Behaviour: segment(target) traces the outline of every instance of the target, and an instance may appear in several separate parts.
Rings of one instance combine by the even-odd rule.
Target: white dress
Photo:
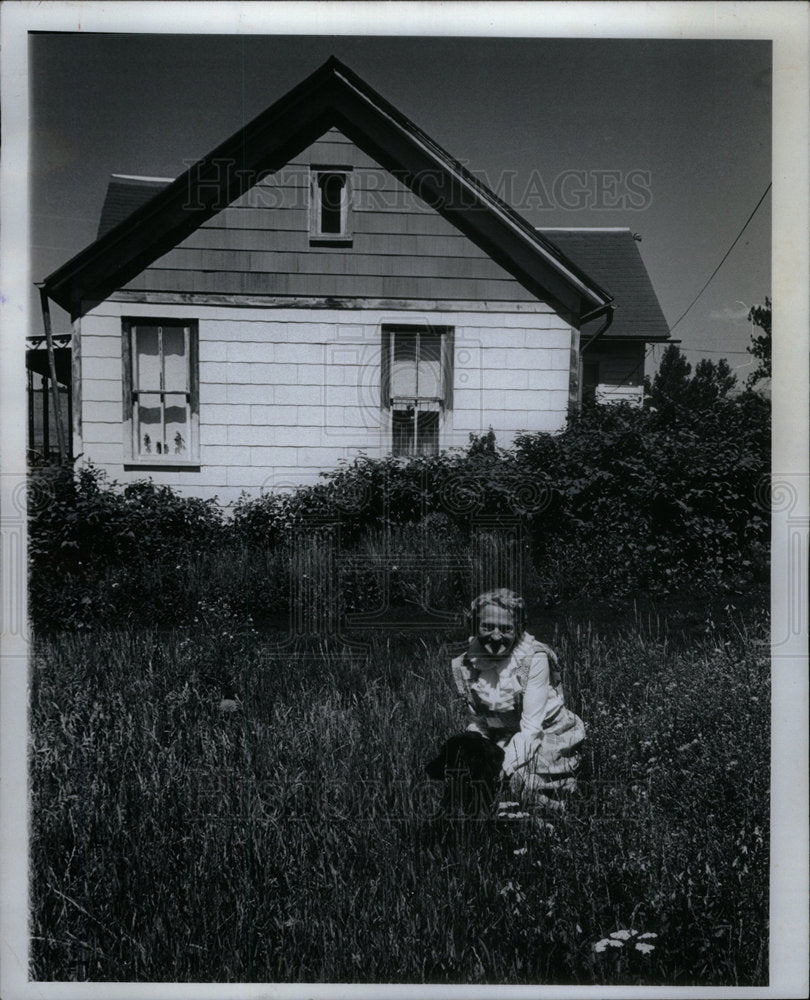
[[[556,658],[554,651],[525,632],[509,653],[496,657],[488,654],[477,639],[472,639],[467,652],[452,662],[455,684],[466,701],[470,715],[467,728],[497,742],[505,751],[503,771],[509,778],[512,792],[525,798],[543,800],[550,792],[571,791],[575,786],[575,777],[581,762],[580,749],[586,735],[582,721],[565,707]]]

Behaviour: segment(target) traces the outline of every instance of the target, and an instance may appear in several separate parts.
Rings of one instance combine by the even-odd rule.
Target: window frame
[[[413,457],[440,453],[442,449],[442,439],[447,429],[447,420],[453,404],[453,378],[454,328],[446,325],[396,323],[382,325],[381,336],[382,343],[381,360],[381,409],[388,414],[387,429],[388,453],[398,457]],[[416,395],[410,396],[395,396],[391,395],[393,365],[395,354],[395,338],[398,333],[416,334],[417,338],[423,332],[440,336],[439,361],[439,381],[442,391],[441,397]],[[394,405],[397,400],[401,403],[412,400],[414,415],[414,447],[412,452],[404,454],[394,451],[394,411],[405,407]],[[419,412],[438,412],[438,424],[436,436],[436,452],[420,452],[418,446]],[[418,379],[419,343],[418,339],[414,362],[417,368]],[[434,404],[420,409],[419,403]]]
[[[336,166],[312,165],[310,169],[309,200],[309,226],[310,246],[351,246],[353,238],[352,231],[352,210],[353,204],[352,181],[353,168],[345,165]],[[341,228],[339,233],[322,232],[322,213],[321,178],[331,175],[340,176],[344,180],[341,196]]]
[[[122,318],[122,374],[124,467],[175,467],[200,468],[199,421],[199,339],[198,320],[186,318],[140,316]],[[147,456],[139,454],[135,439],[137,421],[135,410],[139,393],[164,396],[184,394],[179,391],[164,388],[156,391],[140,390],[134,386],[134,339],[136,328],[145,326],[182,328],[188,331],[187,382],[186,391],[189,415],[187,451],[185,457],[174,454],[151,454]],[[160,405],[165,406],[162,397]]]

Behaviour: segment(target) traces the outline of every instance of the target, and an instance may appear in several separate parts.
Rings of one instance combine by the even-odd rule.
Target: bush
[[[95,619],[103,620],[138,609],[150,620],[165,618],[174,601],[180,601],[179,573],[187,573],[190,562],[204,558],[206,553],[220,561],[219,547],[229,539],[215,502],[180,496],[169,488],[145,480],[123,486],[108,481],[104,473],[90,465],[76,471],[61,467],[43,467],[32,472],[29,482],[28,556],[31,576],[30,595],[31,616],[36,627],[48,629],[57,624],[79,626]]]
[[[269,494],[253,499],[244,496],[235,507],[233,525],[236,532],[254,541],[274,543],[297,529],[307,529],[322,521],[340,521],[344,540],[357,540],[365,529],[418,523],[431,514],[442,514],[461,527],[468,527],[472,518],[484,519],[507,516],[524,518],[547,505],[551,496],[551,478],[547,473],[532,469],[529,473],[512,453],[478,450],[468,453],[453,450],[431,457],[371,459],[364,455],[324,476],[324,481],[286,494]]]
[[[527,435],[517,441],[517,454],[527,467],[546,474],[549,467],[556,470],[555,482],[561,514],[558,526],[535,522],[535,538],[539,549],[555,544],[559,537],[576,538],[593,566],[605,586],[625,595],[639,588],[666,593],[681,585],[742,586],[766,568],[769,522],[762,494],[769,470],[770,413],[767,401],[751,392],[734,399],[720,398],[709,408],[671,407],[666,414],[625,405],[587,409],[561,436]]]
[[[48,469],[32,472],[30,514],[31,610],[36,626],[139,620],[154,625],[178,623],[202,601],[226,600],[246,615],[277,618],[297,610],[289,605],[311,599],[346,612],[362,611],[385,596],[403,606],[450,608],[485,578],[491,586],[523,579],[530,604],[547,605],[583,598],[627,600],[638,594],[668,595],[680,589],[737,592],[766,577],[769,523],[762,495],[769,468],[770,426],[768,401],[753,392],[734,397],[706,394],[701,408],[668,401],[666,408],[586,407],[563,433],[523,435],[509,452],[496,448],[493,434],[472,441],[469,449],[410,459],[360,457],[298,491],[241,498],[227,522],[214,502],[180,496],[149,481],[117,486],[92,467],[72,471]],[[331,532],[344,569],[337,569],[321,542]],[[408,554],[433,566],[432,576],[414,568],[402,572]],[[489,550],[487,567],[478,566]]]

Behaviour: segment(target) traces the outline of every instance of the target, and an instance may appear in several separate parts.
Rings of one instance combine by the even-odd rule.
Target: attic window
[[[310,175],[310,243],[314,245],[339,243],[345,245],[351,245],[351,169],[344,167],[312,167]]]

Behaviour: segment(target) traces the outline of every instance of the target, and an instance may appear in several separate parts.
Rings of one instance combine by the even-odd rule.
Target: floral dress
[[[470,715],[468,730],[477,732],[501,746],[505,753],[503,772],[509,779],[512,793],[528,802],[542,803],[558,797],[558,793],[572,791],[576,786],[576,776],[581,764],[581,748],[586,736],[583,720],[565,707],[556,654],[528,633],[524,633],[510,652],[502,656],[490,656],[475,637],[466,652],[452,661],[453,676],[457,689],[466,702]]]

